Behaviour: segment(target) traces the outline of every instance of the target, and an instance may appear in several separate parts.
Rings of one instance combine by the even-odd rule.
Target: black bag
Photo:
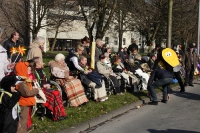
[[[85,74],[81,74],[79,75],[82,83],[88,86],[89,86],[89,85],[91,82],[91,80],[87,78]]]
[[[92,80],[95,84],[96,82],[96,88],[101,88],[102,86],[102,79],[103,79],[102,75],[96,72],[91,72],[90,74],[89,72],[87,76],[90,80],[91,78],[91,82]]]

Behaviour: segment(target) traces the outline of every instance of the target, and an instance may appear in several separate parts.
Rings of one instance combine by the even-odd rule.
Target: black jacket
[[[133,52],[133,48],[136,48],[138,51],[138,45],[134,43],[130,45],[129,46],[127,50],[127,52],[130,56],[130,51],[132,53]]]
[[[72,52],[71,51],[65,59],[65,62],[69,68],[70,72],[74,73],[75,71],[76,73],[77,69],[72,61],[69,60],[73,57],[77,57],[78,58],[76,54]]]
[[[167,78],[173,78],[173,73],[170,72],[166,70],[162,69],[155,69],[152,73],[151,71],[151,75],[148,82],[148,85],[152,84],[153,81],[159,80]]]
[[[3,44],[3,47],[7,50],[7,54],[8,58],[11,58],[11,52],[10,51],[12,47],[18,48],[18,47],[23,45],[21,44],[20,41],[17,40],[16,44],[10,39],[6,40]],[[17,54],[13,55],[12,54],[12,58],[11,61],[14,62],[15,61],[16,57],[17,59],[16,61],[17,63],[21,57],[21,55],[18,56],[18,58],[17,58],[17,57],[18,52]]]

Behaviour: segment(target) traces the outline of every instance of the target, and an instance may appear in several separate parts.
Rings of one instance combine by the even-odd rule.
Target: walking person
[[[198,59],[197,54],[194,50],[194,46],[192,43],[189,47],[189,49],[187,53],[186,51],[185,58],[185,63],[184,63],[186,71],[185,80],[184,86],[185,85],[186,87],[189,83],[189,86],[193,86],[191,87],[195,86],[193,85],[193,81],[194,71],[197,65],[197,61]]]

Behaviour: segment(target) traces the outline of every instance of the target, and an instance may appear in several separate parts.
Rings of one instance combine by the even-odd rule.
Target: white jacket
[[[7,69],[7,67],[8,63],[9,65],[9,61],[7,59],[7,52],[6,51],[8,50],[4,49],[0,44],[0,82],[5,75],[5,73],[10,72],[12,71],[10,70]]]

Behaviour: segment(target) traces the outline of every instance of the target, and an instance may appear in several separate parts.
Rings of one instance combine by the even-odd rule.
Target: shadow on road
[[[147,130],[151,133],[200,133],[200,132],[193,131],[189,131],[176,129],[173,129],[161,130],[149,129]]]
[[[188,92],[181,93],[178,91],[174,91],[173,94],[177,96],[189,99],[194,100],[200,100],[200,95],[198,94],[196,94]]]

